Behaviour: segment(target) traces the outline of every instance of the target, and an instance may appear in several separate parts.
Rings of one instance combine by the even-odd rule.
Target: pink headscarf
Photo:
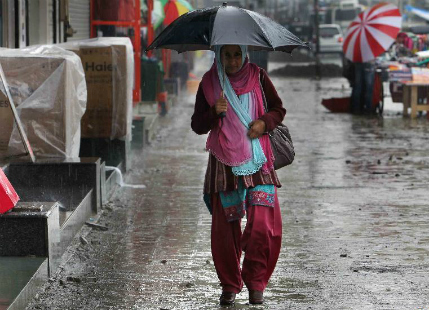
[[[228,109],[224,118],[222,126],[217,126],[211,130],[206,143],[206,149],[210,152],[221,162],[229,166],[239,166],[249,161],[252,157],[251,141],[247,134],[247,128],[243,125],[230,105],[228,105]],[[242,67],[238,72],[227,76],[234,90],[238,96],[250,92],[249,100],[254,104],[250,104],[250,114],[253,120],[257,119],[265,113],[259,79],[260,70],[258,66],[249,62],[247,57]],[[222,90],[219,80],[217,68],[215,62],[209,71],[203,77],[202,82],[202,86],[206,99],[210,106],[214,106],[216,102],[220,97]],[[268,135],[263,135],[259,140],[267,161],[262,167],[263,172],[267,173],[274,169],[273,164],[274,160]]]

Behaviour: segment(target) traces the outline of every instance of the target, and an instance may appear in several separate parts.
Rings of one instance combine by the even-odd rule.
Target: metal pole
[[[133,103],[141,101],[141,43],[141,12],[140,1],[136,1],[134,15],[133,19],[134,33],[134,56],[135,78],[135,85],[133,93]],[[148,28],[149,30],[149,25]]]
[[[154,38],[154,30],[152,24],[152,12],[154,4],[154,1],[152,0],[148,0],[147,3],[148,10],[147,13],[147,44],[148,46],[153,42]],[[152,50],[151,50],[147,52],[147,56],[150,57],[152,56]]]
[[[321,78],[321,72],[319,55],[320,51],[319,29],[319,11],[318,0],[314,0],[314,22],[316,41],[316,50],[315,54],[316,58],[316,78],[319,79]]]

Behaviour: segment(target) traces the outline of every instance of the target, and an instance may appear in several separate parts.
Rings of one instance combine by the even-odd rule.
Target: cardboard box
[[[103,45],[95,46],[81,46],[77,54],[81,57],[86,79],[88,95],[87,109],[82,119],[82,137],[87,138],[123,138],[131,134],[128,126],[130,105],[128,92],[129,74],[127,70],[127,58],[126,46],[122,45],[115,45],[107,46]]]
[[[105,138],[110,137],[112,125],[113,79],[113,70],[112,47],[106,47],[94,48],[82,48],[79,52],[84,70],[87,85],[88,99],[87,108],[85,113],[82,118],[81,127],[83,138],[96,138],[94,137]]]

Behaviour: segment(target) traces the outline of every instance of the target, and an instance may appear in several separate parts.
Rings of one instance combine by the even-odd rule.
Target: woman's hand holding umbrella
[[[266,130],[266,126],[264,121],[260,120],[254,120],[256,121],[252,121],[249,125],[248,137],[251,139],[259,138],[264,134]],[[216,101],[215,106],[215,110],[216,114],[220,116],[222,112],[223,113],[226,113],[228,105],[227,100],[223,97],[222,96]]]
[[[227,100],[224,98],[222,93],[221,92],[221,97],[217,100],[215,104],[215,108],[216,114],[220,116],[221,113],[226,113],[227,109]]]

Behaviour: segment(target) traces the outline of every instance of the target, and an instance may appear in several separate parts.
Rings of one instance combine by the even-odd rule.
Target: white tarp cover
[[[87,91],[83,68],[79,57],[74,53],[53,45],[40,45],[19,49],[0,49],[0,61],[15,105],[20,118],[36,157],[48,157],[75,158],[79,156],[81,133],[81,119],[86,109]],[[17,155],[25,152],[18,130],[14,123],[9,143],[8,155]]]
[[[131,140],[132,113],[133,101],[134,75],[134,56],[133,47],[131,41],[128,37],[99,37],[99,38],[69,42],[59,44],[58,46],[75,52],[81,55],[83,63],[85,58],[85,50],[89,48],[109,48],[113,57],[111,59],[113,69],[111,73],[111,79],[107,82],[112,83],[111,95],[108,96],[102,92],[107,83],[101,84],[98,77],[91,78],[88,71],[87,64],[84,63],[84,70],[87,75],[88,99],[88,108],[87,112],[91,113],[89,120],[84,117],[83,126],[87,126],[92,128],[82,128],[82,137],[101,137],[106,138],[106,136],[98,135],[95,126],[100,126],[101,121],[107,114],[110,119],[102,122],[106,124],[111,124],[107,137],[114,139]],[[102,103],[100,96],[106,95],[105,105],[111,105],[111,109],[110,113],[103,113],[103,107],[98,106]],[[97,103],[91,102],[92,97]],[[100,85],[99,89],[93,85]],[[125,50],[125,56],[121,53]],[[100,112],[97,118],[97,111]],[[93,120],[94,124],[89,123]]]

